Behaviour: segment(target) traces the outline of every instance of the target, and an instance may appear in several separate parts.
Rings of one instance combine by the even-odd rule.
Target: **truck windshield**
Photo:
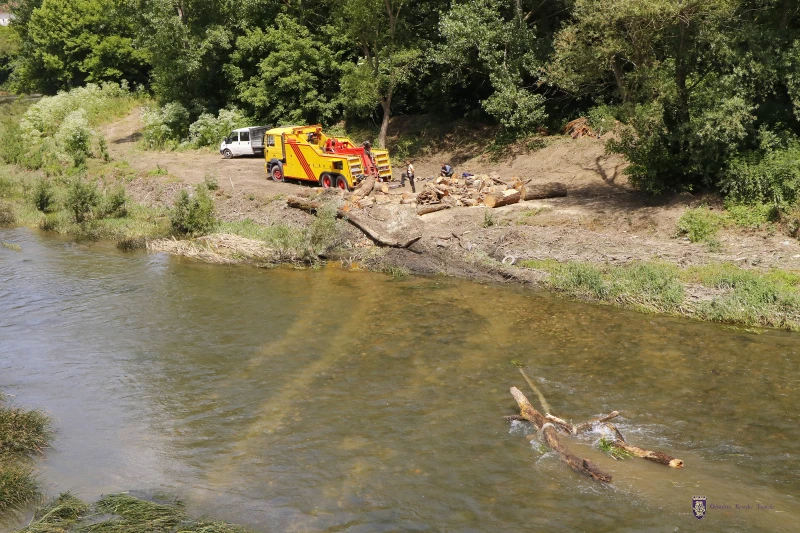
[[[228,137],[229,142],[238,142],[238,132],[231,132]]]

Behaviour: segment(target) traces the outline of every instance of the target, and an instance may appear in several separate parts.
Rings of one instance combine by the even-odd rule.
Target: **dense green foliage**
[[[160,106],[147,114],[147,141],[154,146],[169,146],[189,138],[189,125],[201,119],[190,140],[196,146],[209,145],[217,132],[211,119],[224,123],[220,110],[240,109],[245,115],[240,122],[279,124],[308,122],[334,125],[343,119],[373,121],[379,129],[378,144],[383,144],[392,115],[430,113],[443,120],[467,117],[500,125],[504,136],[527,135],[543,128],[554,131],[576,116],[587,116],[598,131],[610,131],[618,119],[623,124],[609,149],[626,155],[633,183],[650,192],[707,188],[720,190],[740,202],[767,202],[786,211],[798,202],[800,137],[800,7],[795,0],[553,0],[454,0],[259,0],[237,1],[171,0],[19,0],[11,32],[0,30],[0,80],[14,89],[52,93],[89,82],[128,80],[129,85],[150,90]],[[80,116],[70,118],[72,144],[62,142],[62,152],[80,161],[88,149],[79,136]]]

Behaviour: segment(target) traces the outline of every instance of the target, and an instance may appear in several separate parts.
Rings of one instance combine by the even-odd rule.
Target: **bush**
[[[733,200],[740,202],[762,202],[769,203],[786,210],[800,201],[800,143],[793,143],[786,147],[768,150],[763,155],[757,152],[751,152],[733,160],[723,178],[721,184],[722,190]]]
[[[0,200],[0,226],[9,226],[16,223],[16,214],[13,207],[11,203]]]
[[[705,207],[697,207],[699,208],[687,209],[680,218],[677,225],[679,235],[686,235],[691,242],[709,242],[715,237],[717,233],[726,223],[726,217]]]
[[[207,173],[204,178],[204,184],[209,191],[214,191],[219,189],[219,184],[217,179],[214,175]]]
[[[196,121],[189,126],[189,140],[192,145],[196,147],[218,146],[221,141],[227,134],[233,130],[247,125],[247,121],[244,115],[240,110],[235,108],[220,110],[217,117],[211,114],[206,113],[201,115]]]
[[[101,200],[98,214],[100,218],[112,217],[115,218],[121,218],[127,216],[127,206],[128,198],[124,187],[119,186],[110,191],[104,192]]]
[[[487,99],[482,102],[482,106],[487,113],[497,119],[503,126],[507,130],[521,135],[531,133],[547,119],[547,114],[544,109],[545,97],[541,95],[532,93],[523,87],[518,87],[511,84],[503,84]]]
[[[214,204],[205,187],[199,185],[192,196],[185,190],[181,190],[170,213],[170,219],[173,230],[179,234],[197,236],[209,233],[217,223],[214,214]]]
[[[55,135],[57,145],[61,151],[73,160],[75,166],[83,165],[88,157],[92,155],[91,148],[93,133],[89,126],[86,111],[81,108],[69,114],[64,120]]]
[[[90,181],[86,181],[80,178],[75,178],[69,185],[67,191],[67,208],[73,215],[76,222],[81,223],[85,221],[91,214],[93,210],[99,204],[99,196],[97,187],[95,183]]]
[[[45,179],[39,179],[37,182],[33,191],[33,202],[37,210],[46,213],[51,211],[55,200],[55,192],[51,182]]]
[[[753,204],[749,205],[726,202],[726,212],[735,225],[743,228],[752,229],[758,229],[778,219],[780,214],[778,209],[774,205],[760,204]]]
[[[142,117],[144,123],[143,140],[147,147],[153,149],[175,146],[188,135],[190,115],[187,109],[179,103],[173,102],[159,108],[152,108],[143,110]]]
[[[597,134],[602,135],[607,132],[611,131],[615,128],[616,122],[615,109],[607,105],[604,104],[593,107],[588,111],[587,116],[590,125]]]

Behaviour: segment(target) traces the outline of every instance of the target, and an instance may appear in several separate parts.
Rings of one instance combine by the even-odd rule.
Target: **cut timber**
[[[546,445],[558,454],[562,460],[576,472],[585,475],[602,482],[611,482],[612,476],[600,470],[593,462],[574,455],[562,444],[555,426],[546,420],[530,403],[519,389],[513,386],[510,390],[520,409],[521,416],[535,425],[542,432]]]
[[[299,209],[311,212],[315,212],[323,206],[322,202],[296,196],[287,196],[287,205],[290,207]]]
[[[419,205],[417,209],[417,215],[423,215],[450,208],[451,206],[447,204],[440,203],[438,204]]]
[[[615,434],[616,440],[609,445],[625,451],[635,456],[674,468],[683,468],[685,463],[681,460],[673,457],[659,451],[655,451],[645,450],[627,443],[617,428],[613,424],[607,423],[606,426]]]
[[[381,192],[385,194],[389,193],[389,186],[387,183],[376,181],[373,186],[373,187],[372,191],[378,193],[376,192]]]
[[[560,182],[551,182],[547,183],[534,185],[528,183],[522,187],[522,200],[527,201],[532,200],[567,196],[567,189],[566,185]]]
[[[521,197],[520,192],[511,188],[501,193],[495,193],[487,194],[484,200],[485,205],[490,208],[495,208],[519,202]]]
[[[367,176],[361,183],[354,191],[354,196],[365,197],[369,195],[372,191],[375,185],[375,179],[371,176]]]

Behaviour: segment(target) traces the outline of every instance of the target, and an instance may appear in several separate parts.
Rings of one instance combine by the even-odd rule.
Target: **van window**
[[[229,142],[233,143],[234,142],[238,142],[238,132],[231,132],[228,136]]]
[[[241,132],[240,135],[240,141],[243,142],[249,142],[250,140],[250,133],[248,132]]]
[[[266,146],[273,147],[275,146],[275,140],[274,135],[268,135],[266,138]]]

